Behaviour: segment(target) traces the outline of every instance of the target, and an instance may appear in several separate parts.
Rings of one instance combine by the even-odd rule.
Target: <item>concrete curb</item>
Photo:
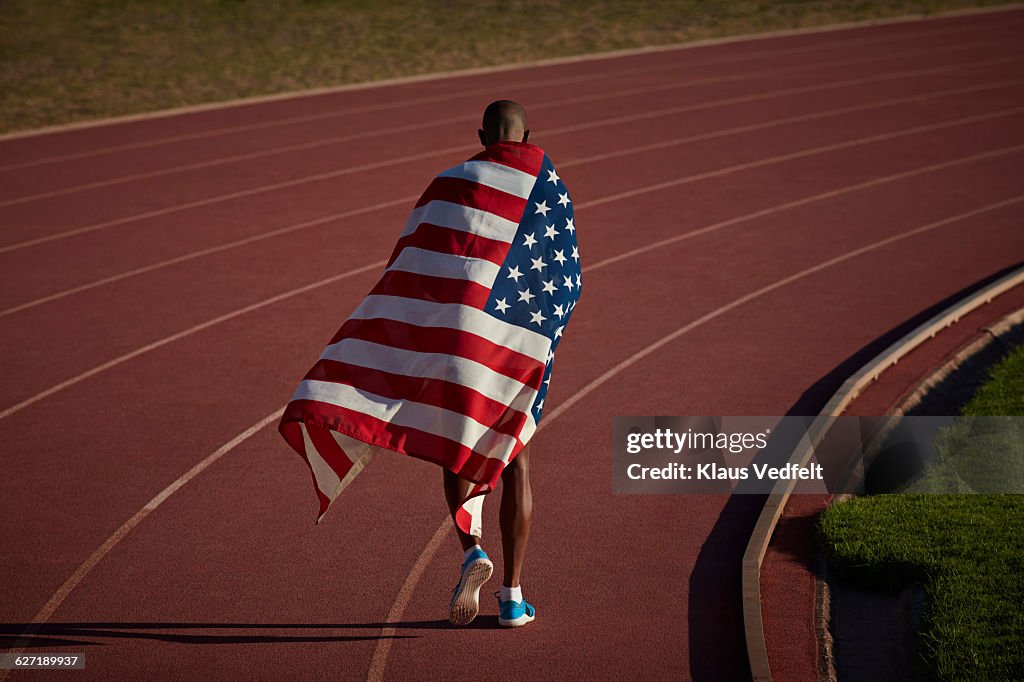
[[[509,71],[513,70],[623,57],[649,53],[687,49],[738,42],[763,40],[788,36],[831,32],[875,26],[925,21],[961,16],[983,15],[1024,9],[1024,2],[985,7],[849,22],[802,28],[770,31],[685,42],[625,49],[475,68],[446,71],[367,82],[315,88],[178,107],[168,109],[89,120],[0,134],[0,142],[91,128],[257,104],[358,90]]]
[[[808,429],[806,436],[790,455],[788,463],[803,466],[810,460],[815,448],[825,435],[832,417],[840,414],[867,386],[878,378],[883,372],[920,345],[974,310],[990,302],[1001,294],[1024,283],[1023,266],[935,316],[897,341],[849,378],[832,397]],[[772,680],[764,632],[761,598],[760,569],[772,535],[795,483],[791,480],[779,480],[774,486],[759,516],[742,560],[742,592],[745,638],[752,679],[758,682]]]
[[[1010,343],[1024,336],[1024,307],[1005,316],[997,323],[981,330],[981,334],[921,380],[903,396],[893,409],[893,420],[886,430],[877,434],[864,454],[864,467],[855,471],[862,479],[856,484],[860,489],[863,485],[863,476],[873,456],[891,429],[906,415],[912,412],[930,392],[958,370],[979,356],[985,354],[996,344]],[[829,625],[831,620],[831,588],[828,570],[823,557],[819,555],[816,570],[815,631],[817,635],[820,655],[820,682],[837,682],[837,673],[835,666],[834,641]],[[841,494],[833,497],[828,506],[844,503],[855,496],[851,494]],[[845,490],[853,483],[848,479],[841,485]]]

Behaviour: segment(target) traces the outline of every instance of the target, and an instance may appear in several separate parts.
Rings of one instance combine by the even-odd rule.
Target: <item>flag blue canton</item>
[[[499,319],[547,336],[553,342],[547,358],[544,378],[532,410],[535,420],[539,422],[550,380],[554,354],[570,315],[579,297],[582,283],[572,204],[567,189],[557,174],[549,158],[545,156],[514,240],[492,288],[485,310]]]

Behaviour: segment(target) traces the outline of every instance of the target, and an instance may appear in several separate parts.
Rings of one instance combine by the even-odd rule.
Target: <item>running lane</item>
[[[310,96],[1,141],[0,341],[5,359],[0,424],[5,467],[0,510],[9,528],[0,560],[6,645],[43,609],[47,620],[27,641],[34,651],[87,651],[87,677],[187,674],[228,678],[418,676],[469,676],[471,652],[490,670],[534,669],[548,674],[731,679],[744,676],[738,565],[759,500],[720,496],[612,497],[607,427],[616,414],[780,414],[804,408],[847,357],[927,307],[1023,258],[1019,172],[1024,157],[1024,50],[1015,43],[1024,13],[1013,11],[748,41]],[[588,287],[554,379],[548,413],[535,445],[536,522],[523,586],[541,618],[520,632],[498,631],[489,592],[477,627],[452,631],[443,619],[458,555],[453,536],[434,536],[445,516],[438,471],[415,459],[378,458],[317,528],[307,469],[269,428],[256,429],[128,529],[124,523],[197,464],[280,408],[322,345],[375,280],[415,195],[433,173],[471,153],[478,111],[499,95],[526,103],[535,137],[564,172],[576,205]],[[500,561],[494,499],[487,504],[486,547]]]

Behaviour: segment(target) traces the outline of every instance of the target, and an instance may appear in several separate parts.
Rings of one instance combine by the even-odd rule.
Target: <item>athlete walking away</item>
[[[487,106],[478,135],[485,150],[468,160],[437,175],[417,203],[379,282],[337,333],[298,387],[279,425],[283,437],[309,464],[320,503],[318,524],[335,498],[378,451],[390,451],[434,462],[443,468],[445,497],[464,551],[459,578],[449,601],[449,622],[465,626],[479,614],[479,589],[492,576],[493,564],[480,545],[482,500],[502,481],[499,519],[504,559],[503,584],[497,596],[500,625],[513,628],[533,621],[537,610],[522,596],[521,577],[532,516],[529,464],[530,441],[543,414],[556,349],[580,294],[582,279],[572,204],[568,191],[543,149],[529,143],[526,113],[518,103],[501,99]]]

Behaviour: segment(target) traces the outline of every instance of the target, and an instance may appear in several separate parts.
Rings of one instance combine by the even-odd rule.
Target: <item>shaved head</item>
[[[497,100],[487,106],[483,115],[482,128],[478,131],[481,143],[485,146],[502,141],[526,142],[529,132],[527,125],[526,113],[522,106],[511,100]]]

